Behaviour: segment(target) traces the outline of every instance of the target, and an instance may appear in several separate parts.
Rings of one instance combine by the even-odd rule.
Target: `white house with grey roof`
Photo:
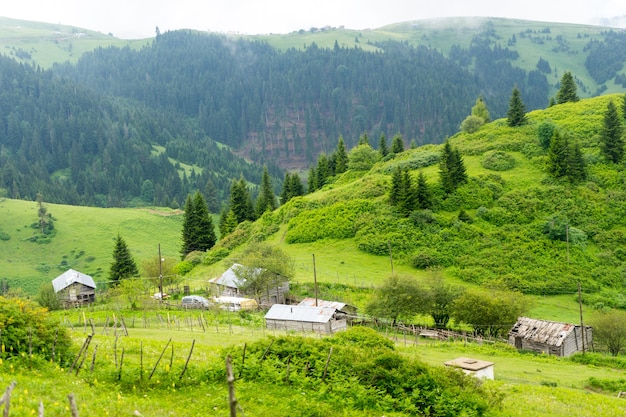
[[[347,326],[346,315],[342,312],[333,307],[321,307],[294,305],[274,304],[265,315],[266,327],[269,329],[306,332],[307,331],[326,334],[331,334],[338,331],[345,330]]]
[[[60,299],[67,306],[72,306],[90,304],[95,301],[95,293],[96,285],[92,277],[72,269],[69,269],[52,281],[53,289]]]
[[[264,270],[260,268],[251,269],[235,262],[232,266],[219,276],[209,280],[209,284],[213,295],[217,297],[252,297],[254,294],[249,294],[244,290],[246,281],[243,275],[250,274],[253,276],[263,273]],[[257,302],[262,305],[271,305],[277,303],[284,303],[286,294],[289,292],[289,281],[285,279],[272,280],[272,281],[259,296]]]

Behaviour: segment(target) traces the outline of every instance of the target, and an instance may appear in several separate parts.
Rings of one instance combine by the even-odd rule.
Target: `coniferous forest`
[[[341,136],[347,149],[354,148],[364,133],[374,147],[379,137],[399,135],[406,146],[442,142],[456,132],[479,96],[487,103],[492,120],[506,115],[511,89],[517,88],[527,111],[546,107],[554,90],[552,63],[540,58],[535,69],[525,70],[513,64],[519,59],[516,37],[505,40],[488,24],[465,45],[454,44],[446,54],[436,48],[402,41],[371,41],[366,49],[356,46],[319,47],[316,43],[280,50],[261,40],[189,31],[161,32],[141,49],[106,47],[84,53],[75,64],[64,63],[45,69],[4,56],[0,56],[0,188],[7,197],[34,200],[39,192],[50,202],[108,207],[147,205],[182,207],[187,195],[199,190],[210,203],[209,210],[215,213],[228,200],[232,180],[244,178],[255,200],[262,178],[262,165],[266,164],[277,195],[282,188],[285,170],[303,172],[315,164],[319,155],[331,153]],[[599,82],[619,78],[626,42],[623,35],[608,31],[603,41],[592,39],[587,42],[587,71]],[[535,36],[531,33],[519,32],[519,39]],[[550,38],[549,28],[542,36]]]

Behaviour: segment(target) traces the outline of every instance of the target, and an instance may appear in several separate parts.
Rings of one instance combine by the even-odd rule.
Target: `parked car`
[[[182,307],[185,308],[210,308],[211,304],[208,299],[204,297],[196,295],[192,295],[188,296],[184,296],[181,301]]]

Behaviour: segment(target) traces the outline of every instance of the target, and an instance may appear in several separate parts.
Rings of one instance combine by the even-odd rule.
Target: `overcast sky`
[[[162,31],[187,28],[220,32],[235,32],[251,34],[272,33],[287,33],[301,29],[307,30],[312,27],[341,26],[351,29],[377,28],[392,23],[436,17],[461,16],[483,16],[516,18],[552,22],[597,24],[600,18],[622,18],[613,25],[626,28],[626,0],[518,0],[514,1],[494,0],[255,0],[37,0],[4,0],[0,11],[0,16],[75,26],[111,34],[120,38],[141,38],[154,36],[156,26]]]

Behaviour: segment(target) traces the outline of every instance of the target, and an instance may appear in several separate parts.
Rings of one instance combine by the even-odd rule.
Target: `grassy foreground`
[[[36,415],[41,400],[47,415],[69,415],[68,394],[74,394],[80,416],[164,416],[229,415],[227,385],[225,380],[208,374],[221,359],[223,352],[241,353],[241,345],[258,342],[270,346],[270,337],[283,334],[263,330],[259,317],[243,317],[238,314],[224,313],[205,317],[207,325],[203,329],[197,324],[198,312],[189,312],[157,310],[143,313],[119,311],[82,312],[76,311],[54,313],[55,317],[70,326],[77,350],[90,330],[89,326],[83,327],[85,318],[96,323],[95,334],[82,367],[78,373],[39,363],[29,364],[26,357],[4,361],[0,366],[0,387],[4,390],[13,380],[18,382],[11,398],[11,415]],[[494,361],[496,380],[483,382],[489,396],[501,399],[501,408],[490,411],[489,416],[616,416],[626,414],[626,401],[616,398],[616,392],[595,392],[588,388],[590,378],[605,380],[624,380],[625,370],[579,364],[568,359],[520,353],[508,346],[483,344],[404,339],[402,335],[388,335],[395,343],[395,350],[408,358],[416,358],[443,371],[442,362],[462,356]],[[236,393],[239,405],[239,415],[260,416],[315,415],[300,408],[306,403],[307,391],[293,390],[285,380],[263,385],[243,378],[236,381]],[[128,330],[128,337],[121,330],[103,329],[104,318],[124,315]],[[375,412],[364,412],[355,405],[341,416],[381,416]],[[145,327],[142,316],[170,318],[172,325],[153,320]],[[235,376],[241,371],[240,361],[235,358]],[[328,384],[322,383],[318,390],[328,390]],[[184,382],[188,378],[201,382],[192,384]],[[314,339],[320,339],[319,335],[305,334]],[[186,367],[185,376],[178,378]],[[333,360],[328,371],[333,372]]]

